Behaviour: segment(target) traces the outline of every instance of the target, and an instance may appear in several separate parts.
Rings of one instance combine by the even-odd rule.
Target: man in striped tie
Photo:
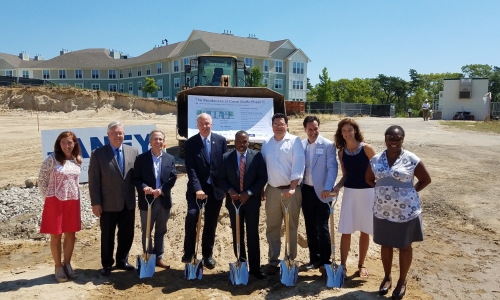
[[[229,212],[233,237],[234,252],[236,256],[236,232],[235,209],[233,203],[240,208],[240,230],[241,244],[240,257],[248,261],[249,268],[249,273],[259,279],[263,279],[267,276],[260,269],[259,223],[259,217],[261,202],[261,193],[268,179],[266,166],[261,153],[254,150],[248,149],[249,143],[249,137],[246,131],[240,130],[235,135],[235,151],[229,152],[223,155],[223,161],[219,170],[218,183],[219,187],[226,191],[226,207]],[[244,237],[244,224],[246,224],[247,242],[252,247],[248,247],[248,260],[246,255]]]

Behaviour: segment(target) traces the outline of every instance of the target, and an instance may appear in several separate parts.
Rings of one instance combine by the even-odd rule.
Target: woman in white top
[[[56,140],[54,147],[54,152],[49,155],[42,164],[39,175],[38,186],[44,202],[44,206],[40,229],[40,233],[50,234],[50,246],[53,258],[55,262],[55,277],[58,282],[65,282],[69,278],[73,279],[77,277],[77,273],[73,270],[70,263],[75,243],[75,233],[81,230],[81,223],[79,181],[80,167],[82,160],[80,147],[77,138],[73,132],[65,131],[60,134]],[[61,243],[62,233],[64,233],[63,251],[61,249]],[[62,251],[64,254],[64,259],[61,263]]]

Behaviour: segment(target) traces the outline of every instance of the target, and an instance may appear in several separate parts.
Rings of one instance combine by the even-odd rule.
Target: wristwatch
[[[249,190],[247,190],[248,195],[251,196],[254,194]]]

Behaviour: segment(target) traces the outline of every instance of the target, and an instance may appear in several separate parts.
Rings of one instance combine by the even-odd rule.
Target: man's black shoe
[[[278,273],[279,269],[278,267],[270,264],[269,263],[266,267],[267,274],[270,275],[276,275],[274,274]]]
[[[321,264],[319,262],[317,263],[310,262],[305,265],[302,267],[306,270],[313,270],[319,268]]]
[[[216,262],[211,256],[207,258],[203,258],[203,264],[206,268],[211,269],[215,268]]]
[[[129,271],[135,270],[135,267],[128,263],[129,262],[125,262],[123,263],[117,263],[115,267],[117,268],[115,269],[119,269]]]
[[[111,273],[112,268],[110,267],[102,267],[104,268],[100,269],[100,272],[102,276],[109,276]]]
[[[267,275],[261,271],[259,270],[255,271],[251,271],[248,273],[252,275],[258,279],[263,280],[261,279],[266,279],[267,277]]]
[[[190,263],[192,259],[193,255],[186,255],[186,254],[182,256],[181,262],[184,263]]]

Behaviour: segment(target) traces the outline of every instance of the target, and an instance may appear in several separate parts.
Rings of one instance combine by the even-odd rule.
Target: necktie
[[[123,163],[123,159],[121,154],[121,150],[119,149],[120,148],[116,149],[116,159],[122,174],[123,176],[124,172]]]
[[[206,137],[205,139],[205,150],[207,158],[208,163],[210,163],[210,146],[209,141]]]
[[[244,192],[243,191],[243,185],[245,169],[245,159],[243,155],[240,155],[239,177],[240,179],[240,193]]]

